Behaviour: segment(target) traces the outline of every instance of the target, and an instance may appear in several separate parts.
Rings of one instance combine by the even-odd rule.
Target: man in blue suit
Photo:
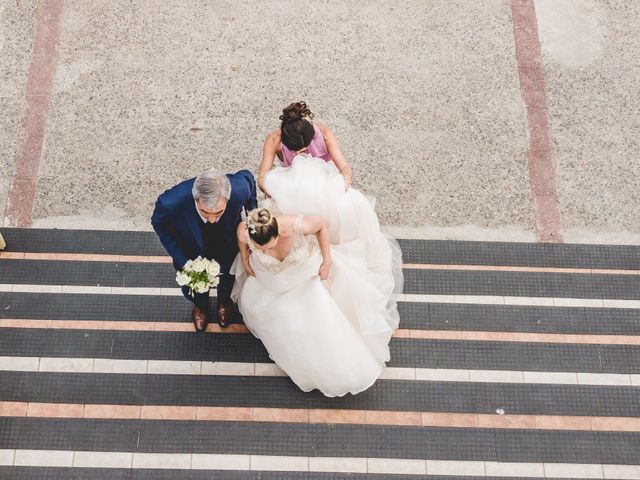
[[[234,309],[230,296],[234,280],[229,270],[238,252],[236,229],[240,222],[243,208],[248,211],[257,207],[256,184],[253,175],[246,169],[233,174],[222,175],[212,170],[208,170],[167,190],[158,197],[151,220],[152,225],[161,242],[171,257],[176,270],[181,270],[188,260],[200,256],[217,261],[220,265],[221,274],[217,295],[217,320],[221,327],[226,327],[230,322]],[[209,293],[190,296],[187,287],[183,287],[182,291],[185,297],[194,303],[192,318],[196,331],[206,330],[209,314]]]

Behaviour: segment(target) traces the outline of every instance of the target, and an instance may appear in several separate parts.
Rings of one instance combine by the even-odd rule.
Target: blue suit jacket
[[[151,218],[151,223],[161,242],[173,260],[176,269],[181,269],[187,261],[200,255],[205,257],[205,251],[201,228],[202,221],[196,209],[192,191],[195,177],[180,183],[166,191],[158,197],[153,214]],[[232,256],[237,252],[236,229],[241,220],[241,213],[243,208],[251,210],[257,207],[256,184],[253,175],[247,170],[242,170],[234,174],[228,174],[231,186],[231,195],[223,215],[219,220],[224,236],[218,240],[222,243],[216,246],[217,250],[226,251]]]

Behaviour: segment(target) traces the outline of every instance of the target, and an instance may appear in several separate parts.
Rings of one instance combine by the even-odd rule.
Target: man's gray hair
[[[227,176],[219,173],[212,169],[210,169],[198,175],[195,180],[192,190],[192,195],[196,201],[200,200],[205,207],[211,209],[215,209],[221,197],[229,200],[231,193],[231,187],[230,182]]]

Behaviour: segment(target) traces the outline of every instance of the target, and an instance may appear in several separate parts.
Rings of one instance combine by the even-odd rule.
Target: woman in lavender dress
[[[370,274],[377,279],[389,294],[402,292],[403,282],[401,252],[397,242],[381,232],[372,197],[367,197],[355,188],[350,187],[352,171],[343,154],[334,135],[328,128],[311,124],[313,114],[303,101],[287,106],[280,117],[281,127],[266,137],[258,182],[259,186],[269,197],[264,206],[278,212],[291,215],[320,216],[327,222],[330,242],[335,245],[356,241],[362,242]],[[274,168],[275,158],[280,158],[281,165]]]
[[[352,170],[345,158],[334,134],[325,126],[312,124],[313,114],[305,102],[296,102],[286,107],[280,117],[281,127],[268,135],[264,144],[262,161],[259,174],[258,185],[265,194],[270,195],[265,184],[265,179],[268,173],[272,170],[276,157],[280,160],[282,166],[287,167],[292,166],[294,158],[298,155],[306,155],[321,159],[327,162],[332,162],[344,179],[345,187],[349,188],[352,174]]]

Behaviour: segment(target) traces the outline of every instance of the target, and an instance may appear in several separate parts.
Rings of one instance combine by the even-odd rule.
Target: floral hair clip
[[[250,233],[255,235],[257,232],[257,230],[253,220],[250,215],[247,215],[246,218],[246,223],[247,227],[250,232]]]

